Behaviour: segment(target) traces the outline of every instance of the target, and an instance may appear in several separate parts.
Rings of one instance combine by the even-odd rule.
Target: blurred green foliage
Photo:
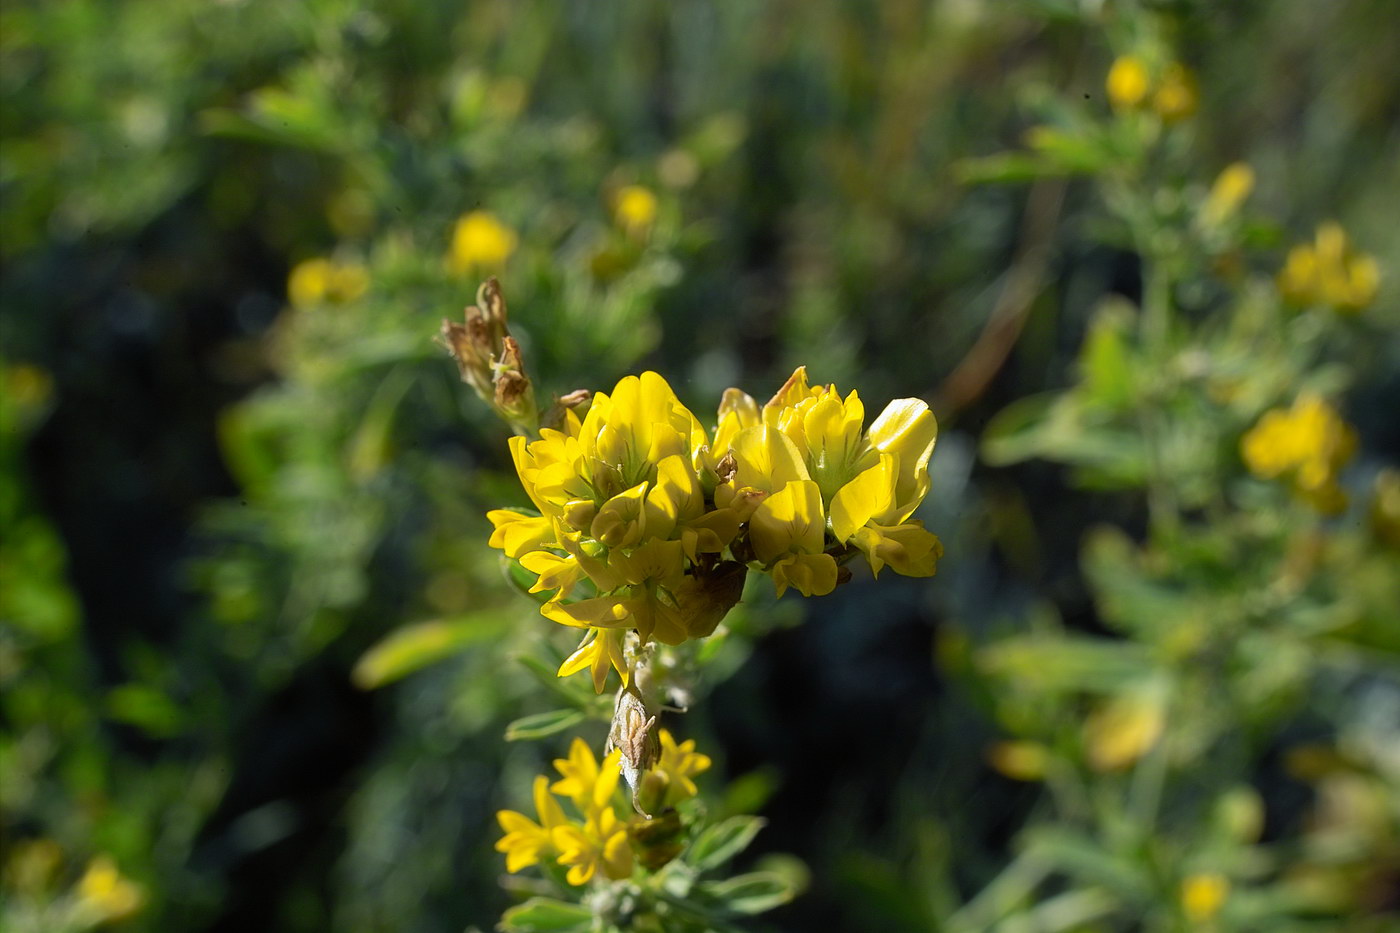
[[[3,929],[455,930],[490,927],[507,907],[493,811],[514,806],[571,730],[600,744],[609,709],[552,672],[571,645],[522,598],[486,545],[485,509],[522,502],[499,425],[469,394],[432,336],[495,273],[543,398],[653,367],[692,405],[734,383],[760,395],[799,363],[870,398],[924,394],[944,423],[923,518],[948,551],[939,577],[811,605],[754,587],[726,622],[684,723],[718,762],[701,781],[715,819],[769,812],[752,857],[813,884],[755,930],[1387,930],[1400,910],[1400,586],[1395,479],[1400,373],[1397,315],[1400,64],[1383,38],[1394,4],[860,3],[230,2],[10,3],[0,13],[0,235],[4,404],[0,416],[0,795]],[[1261,418],[1309,393],[1330,400],[1360,435],[1356,455],[1335,470],[1350,503],[1330,517],[1282,480],[1250,474],[1240,443]],[[1360,315],[1285,301],[1274,275],[1327,218],[1380,265],[1379,293]],[[1184,61],[1200,99],[1189,116],[1109,100],[1103,80],[1118,56],[1139,57],[1153,81]],[[108,594],[168,500],[182,532],[140,617]],[[1253,166],[1254,192],[1223,207],[1211,185],[1235,161]],[[564,930],[591,921],[528,901],[509,916]],[[501,231],[464,245],[457,223],[476,212]],[[217,431],[217,465],[183,456]],[[141,459],[112,437],[156,432]],[[633,186],[654,196],[654,212],[621,205]],[[118,529],[93,549],[83,527]]]

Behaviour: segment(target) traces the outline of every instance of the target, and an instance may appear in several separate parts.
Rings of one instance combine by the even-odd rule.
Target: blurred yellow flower
[[[1160,698],[1154,694],[1136,693],[1114,697],[1098,708],[1087,720],[1084,729],[1085,748],[1089,763],[1096,771],[1120,770],[1132,764],[1149,751],[1161,737],[1165,726],[1165,712]]]
[[[518,244],[517,234],[489,211],[476,210],[464,215],[458,219],[453,232],[449,260],[449,266],[452,272],[460,275],[476,269],[500,267],[512,255]]]
[[[628,185],[619,190],[614,199],[614,215],[619,225],[632,234],[641,234],[650,229],[658,214],[658,201],[656,195],[649,189],[636,185]]]
[[[1144,101],[1148,94],[1150,81],[1146,64],[1141,59],[1134,56],[1120,56],[1112,64],[1106,78],[1106,90],[1110,101],[1116,108],[1129,109],[1136,107]]]
[[[1357,442],[1355,432],[1326,401],[1317,396],[1306,393],[1299,396],[1290,410],[1274,409],[1267,412],[1241,439],[1242,458],[1250,471],[1261,479],[1286,480],[1299,495],[1324,514],[1335,514],[1345,508],[1346,498],[1338,482],[1338,474],[1355,453]]]
[[[1049,760],[1049,751],[1043,744],[1031,741],[1017,740],[997,742],[988,749],[987,758],[992,767],[1000,773],[1015,780],[1024,781],[1037,781],[1044,777]]]
[[[1116,110],[1136,110],[1148,105],[1165,122],[1172,123],[1194,114],[1198,101],[1196,81],[1189,69],[1177,62],[1169,62],[1158,71],[1150,67],[1147,61],[1135,55],[1125,55],[1116,59],[1110,68],[1105,83],[1108,99]]]
[[[559,804],[550,794],[547,777],[536,776],[533,786],[533,798],[540,822],[536,823],[519,812],[507,810],[498,811],[497,819],[505,835],[495,843],[496,850],[505,853],[507,858],[507,871],[513,873],[531,865],[537,864],[542,856],[554,854],[552,830],[568,823]]]
[[[315,258],[296,264],[289,276],[287,290],[289,300],[294,307],[302,308],[325,303],[348,303],[360,297],[367,291],[369,284],[369,273],[362,265],[355,263],[336,263],[324,258]]]
[[[1375,257],[1351,249],[1345,231],[1336,222],[1327,222],[1318,227],[1313,244],[1301,244],[1291,249],[1277,278],[1278,288],[1285,300],[1297,305],[1327,304],[1344,313],[1357,313],[1372,303],[1379,287],[1380,269]]]
[[[1209,921],[1217,915],[1227,899],[1230,889],[1230,882],[1222,875],[1210,873],[1201,873],[1188,876],[1181,882],[1180,899],[1183,912],[1192,923],[1201,923]]]
[[[1196,112],[1199,96],[1194,75],[1184,66],[1173,61],[1164,69],[1156,87],[1152,102],[1153,110],[1166,122],[1176,122],[1187,118]]]
[[[80,910],[100,923],[117,921],[133,915],[144,905],[144,894],[140,887],[120,874],[115,863],[109,856],[100,855],[93,859],[77,884],[76,891]]]
[[[1255,174],[1251,166],[1243,162],[1236,162],[1226,167],[1216,179],[1202,207],[1201,219],[1209,226],[1218,226],[1234,216],[1252,191],[1255,183]]]

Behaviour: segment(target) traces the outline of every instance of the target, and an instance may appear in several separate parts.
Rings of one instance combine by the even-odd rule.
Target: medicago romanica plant
[[[495,279],[485,282],[463,324],[445,323],[442,335],[465,380],[517,433],[509,439],[514,465],[534,510],[500,509],[488,513],[495,530],[490,540],[521,572],[545,619],[580,631],[579,647],[557,668],[559,678],[588,670],[595,693],[602,693],[615,670],[620,684],[603,761],[577,737],[567,758],[555,761],[561,780],[534,779],[535,818],[509,810],[499,813],[507,871],[539,867],[551,897],[533,899],[505,914],[504,929],[708,930],[726,927],[726,918],[768,910],[797,893],[792,879],[769,871],[709,882],[702,877],[747,845],[761,824],[749,816],[708,825],[693,777],[709,768],[711,759],[656,726],[669,668],[658,651],[708,637],[740,599],[749,572],[770,576],[779,596],[791,587],[806,596],[825,596],[851,577],[850,560],[916,577],[932,576],[943,550],[937,538],[911,517],[929,490],[928,463],[936,440],[937,422],[924,401],[895,399],[866,428],[864,404],[855,390],[844,396],[832,385],[811,385],[801,366],[764,405],[736,388],[723,393],[714,429],[709,431],[656,372],[624,377],[610,393],[578,391],[559,399],[542,415],[518,345],[508,332],[505,305]]]

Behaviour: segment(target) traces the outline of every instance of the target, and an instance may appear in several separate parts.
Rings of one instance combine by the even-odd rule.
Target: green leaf
[[[1004,466],[1042,455],[1046,445],[1044,435],[1055,409],[1064,404],[1065,394],[1057,392],[1028,396],[1013,402],[992,418],[983,432],[982,459],[991,466]]]
[[[1060,635],[1028,635],[1005,639],[983,650],[979,656],[980,665],[986,673],[1035,688],[1051,690],[1113,692],[1148,679],[1156,670],[1145,646],[1105,638],[1075,637]]]
[[[1118,412],[1127,409],[1134,400],[1137,366],[1125,337],[1130,323],[1130,314],[1121,303],[1106,304],[1095,317],[1084,343],[1079,361],[1087,403],[1100,406],[1109,411]]]
[[[353,669],[352,681],[363,689],[372,689],[384,686],[420,669],[457,653],[470,644],[492,638],[499,634],[506,622],[506,614],[487,610],[451,620],[437,620],[406,626],[391,633],[364,654]]]
[[[792,879],[774,872],[754,872],[724,880],[702,884],[700,888],[702,893],[720,903],[730,913],[746,915],[758,914],[786,904],[795,898],[799,891]]]
[[[1150,898],[1153,884],[1140,867],[1127,858],[1105,850],[1094,840],[1080,832],[1062,827],[1041,827],[1027,830],[1027,854],[1034,858],[1043,859],[1065,873],[1084,882],[1104,887],[1125,900],[1140,901]]]
[[[532,740],[543,738],[572,727],[585,719],[585,713],[578,709],[558,709],[520,718],[508,724],[505,730],[505,739],[509,741]]]
[[[1038,155],[1020,152],[1010,152],[962,160],[954,164],[954,175],[961,184],[998,184],[1023,183],[1046,177],[1062,176],[1066,172]]]
[[[499,928],[508,933],[563,933],[588,929],[593,919],[592,911],[584,906],[541,897],[535,897],[504,912]]]
[[[709,870],[717,867],[744,850],[767,822],[758,816],[735,816],[708,828],[694,841],[685,856],[685,861],[701,870]]]
[[[113,720],[135,726],[155,737],[168,737],[178,732],[184,719],[182,709],[160,690],[144,684],[128,683],[112,689],[106,696],[107,715]]]

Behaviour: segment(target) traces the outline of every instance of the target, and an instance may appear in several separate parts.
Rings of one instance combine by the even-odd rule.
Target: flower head
[[[618,224],[631,234],[636,235],[646,233],[655,221],[658,213],[658,202],[655,194],[647,188],[637,185],[628,185],[619,190],[614,198],[614,214]]]
[[[496,215],[487,211],[478,210],[467,213],[458,219],[453,231],[448,261],[452,272],[460,275],[477,268],[494,268],[503,265],[515,250],[518,244],[517,233],[498,219]]]
[[[338,304],[351,302],[362,296],[368,290],[369,278],[367,270],[359,263],[336,263],[326,258],[313,258],[297,264],[289,275],[287,287],[288,298],[294,307],[302,308],[327,303]]]
[[[1286,481],[1303,498],[1324,514],[1333,514],[1345,507],[1346,498],[1338,482],[1337,475],[1355,453],[1356,433],[1326,401],[1315,395],[1302,394],[1289,410],[1274,409],[1266,413],[1241,439],[1241,453],[1247,468],[1259,478]]]
[[[509,442],[516,470],[537,514],[507,508],[487,513],[495,528],[490,543],[537,576],[531,591],[549,594],[540,612],[559,624],[586,630],[579,647],[560,668],[560,676],[588,669],[599,693],[613,668],[629,683],[623,636],[633,630],[642,645],[653,639],[672,645],[709,635],[741,595],[747,569],[770,574],[780,595],[790,586],[809,596],[830,593],[840,580],[839,562],[862,552],[876,573],[886,566],[911,576],[931,576],[942,547],[912,516],[929,489],[928,463],[936,438],[937,424],[925,403],[910,398],[892,402],[866,430],[860,395],[808,384],[805,368],[799,368],[764,407],[736,388],[723,393],[714,432],[708,432],[654,371],[621,379],[611,393],[595,393],[584,415],[566,409],[557,428],[543,428],[535,440],[514,436]]]
[[[544,776],[536,776],[533,786],[533,796],[539,823],[515,811],[502,810],[497,813],[497,819],[505,834],[495,845],[496,850],[507,854],[507,871],[513,873],[538,862],[542,856],[549,856],[555,852],[551,834],[553,829],[567,823],[559,803],[549,794],[548,781]]]
[[[1277,279],[1278,288],[1285,300],[1296,305],[1328,305],[1343,313],[1356,313],[1370,305],[1375,299],[1380,279],[1379,265],[1373,256],[1353,250],[1343,229],[1333,221],[1318,226],[1313,244],[1301,244],[1291,249]]]
[[[100,923],[110,922],[128,917],[140,910],[145,900],[142,889],[120,873],[115,863],[109,856],[100,855],[93,859],[78,882],[76,889],[80,911]]]

